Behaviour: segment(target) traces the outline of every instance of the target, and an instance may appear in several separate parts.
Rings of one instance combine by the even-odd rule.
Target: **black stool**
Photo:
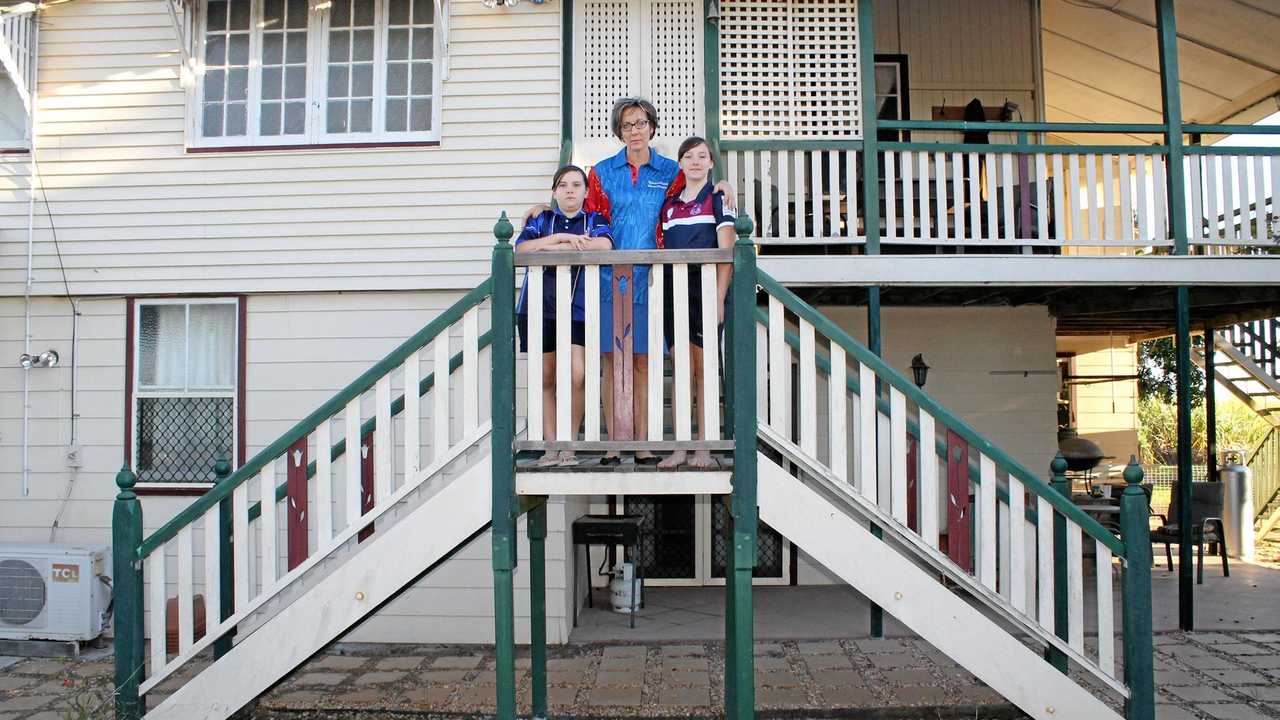
[[[589,564],[589,548],[593,545],[608,547],[620,545],[629,550],[633,558],[638,556],[638,545],[643,534],[641,515],[588,515],[581,516],[572,522],[572,539],[574,546],[574,562],[573,585],[574,592],[573,613],[573,627],[577,626],[577,591],[579,579],[579,559],[578,546],[585,546]],[[639,564],[635,562],[635,571],[632,580],[630,627],[634,629],[638,598],[643,588],[643,579],[639,570]],[[588,582],[587,605],[592,606],[591,586]],[[639,607],[643,607],[643,602],[639,602]]]

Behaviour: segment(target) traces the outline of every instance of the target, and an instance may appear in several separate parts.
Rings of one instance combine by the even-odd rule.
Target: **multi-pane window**
[[[198,57],[202,60],[198,108],[192,129],[193,144],[204,146],[257,146],[431,140],[439,137],[440,47],[435,0],[209,0],[201,5]]]
[[[213,465],[221,453],[235,460],[238,314],[236,300],[140,301],[135,308],[133,433],[134,465],[140,483],[172,483],[213,482]]]

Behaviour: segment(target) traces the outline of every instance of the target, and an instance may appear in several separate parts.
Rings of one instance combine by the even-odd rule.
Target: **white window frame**
[[[133,343],[129,351],[132,355],[132,375],[129,379],[132,391],[129,411],[131,432],[134,437],[129,438],[131,454],[130,467],[137,468],[140,442],[140,429],[138,425],[139,399],[144,398],[202,398],[215,397],[232,399],[231,467],[238,467],[242,460],[239,456],[239,419],[241,411],[238,392],[240,387],[239,348],[241,334],[239,305],[240,299],[233,297],[213,298],[148,298],[135,301],[131,319]],[[187,330],[184,334],[186,345],[184,357],[189,356],[190,339],[189,326],[189,308],[196,305],[230,305],[236,320],[232,353],[232,382],[229,389],[220,388],[144,389],[141,383],[141,312],[145,306],[182,306],[187,308]],[[138,488],[212,488],[213,482],[188,482],[139,482]]]
[[[192,62],[196,77],[187,90],[186,147],[198,149],[233,148],[256,148],[269,149],[282,147],[304,149],[313,147],[438,142],[441,138],[443,81],[446,73],[447,19],[444,1],[434,0],[432,31],[433,45],[432,127],[430,131],[385,131],[386,74],[389,3],[385,0],[375,0],[373,130],[365,133],[327,133],[326,126],[329,11],[330,3],[319,0],[308,0],[310,11],[307,27],[306,131],[300,135],[260,136],[263,0],[252,0],[248,84],[247,134],[239,136],[206,137],[202,135],[207,0],[195,0],[195,31],[192,44]]]

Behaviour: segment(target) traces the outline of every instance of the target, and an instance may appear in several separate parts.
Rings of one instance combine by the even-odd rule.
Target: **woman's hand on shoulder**
[[[523,225],[528,225],[530,219],[542,213],[551,209],[549,205],[545,204],[539,204],[534,206],[533,206],[527,210],[523,218]]]
[[[723,202],[725,207],[729,210],[736,210],[737,206],[736,199],[736,189],[725,180],[720,180],[714,186],[713,191],[723,195]]]

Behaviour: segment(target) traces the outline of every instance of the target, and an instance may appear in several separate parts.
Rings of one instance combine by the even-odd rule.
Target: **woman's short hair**
[[[613,107],[611,115],[611,128],[613,133],[619,140],[623,140],[622,125],[624,113],[633,108],[639,108],[644,112],[649,123],[650,139],[654,137],[659,125],[657,109],[649,101],[638,97],[624,97],[617,100]]]
[[[582,176],[584,185],[587,183],[587,174],[582,168],[576,165],[570,164],[560,167],[554,174],[551,186],[553,190],[557,187],[561,179],[567,174],[571,172],[577,172]]]
[[[677,163],[691,150],[701,145],[707,146],[710,152],[710,147],[709,143],[705,138],[698,136],[691,136],[681,143],[676,154]]]

